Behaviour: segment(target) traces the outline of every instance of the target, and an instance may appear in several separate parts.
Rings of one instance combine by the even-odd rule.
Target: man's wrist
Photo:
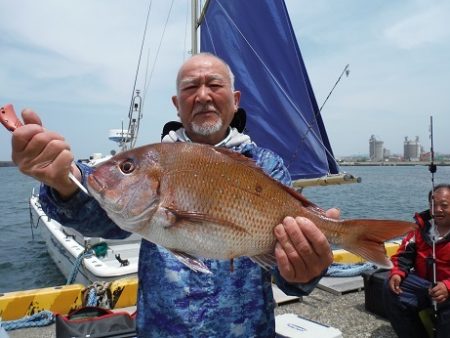
[[[64,184],[62,184],[58,186],[54,186],[52,187],[53,189],[58,195],[61,200],[67,200],[69,199],[77,193],[79,189],[77,185],[71,180],[70,180],[68,176],[65,180]],[[80,170],[77,166],[73,164],[71,168],[71,171],[73,175],[79,181],[81,181],[82,177],[81,171]]]

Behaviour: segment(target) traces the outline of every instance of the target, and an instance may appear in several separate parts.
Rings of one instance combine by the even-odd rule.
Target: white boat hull
[[[66,279],[70,278],[74,272],[78,257],[84,253],[85,249],[102,242],[107,244],[107,251],[105,257],[97,257],[93,255],[83,258],[75,278],[73,282],[85,285],[89,285],[97,281],[111,281],[126,277],[136,276],[137,272],[139,250],[141,241],[139,236],[133,235],[126,239],[122,240],[108,240],[100,238],[85,237],[73,229],[65,227],[56,221],[48,217],[42,209],[37,196],[33,194],[30,200],[30,206],[34,224],[39,226],[40,233],[45,241],[50,256]],[[118,254],[122,260],[128,260],[128,265],[122,265],[116,257]]]

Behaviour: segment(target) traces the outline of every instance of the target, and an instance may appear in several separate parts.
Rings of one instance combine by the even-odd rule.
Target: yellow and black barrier
[[[80,284],[68,285],[30,290],[4,293],[0,293],[0,317],[2,321],[16,320],[46,310],[56,313],[63,314],[67,314],[71,311],[79,308],[83,306],[83,293],[87,287]],[[129,307],[136,305],[137,295],[137,288],[138,282],[137,278],[126,278],[112,282],[109,288],[111,296],[111,306],[113,309]]]

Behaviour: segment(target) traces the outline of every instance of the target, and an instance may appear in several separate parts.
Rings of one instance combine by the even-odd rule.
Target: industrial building
[[[375,135],[371,135],[371,137],[369,140],[369,156],[371,161],[383,161],[384,155],[383,145],[383,141],[379,140],[376,139]]]
[[[420,161],[423,156],[421,155],[424,153],[423,148],[420,144],[418,135],[414,139],[410,139],[407,137],[404,138],[404,145],[403,156],[399,155],[391,155],[391,152],[387,149],[383,147],[384,143],[382,140],[378,139],[375,135],[371,135],[369,142],[369,155],[370,161],[375,162],[388,161],[392,160],[401,161]]]
[[[419,161],[422,151],[421,145],[420,145],[418,135],[417,137],[416,135],[415,140],[409,140],[408,137],[405,137],[404,146],[404,156],[403,154],[404,161]]]

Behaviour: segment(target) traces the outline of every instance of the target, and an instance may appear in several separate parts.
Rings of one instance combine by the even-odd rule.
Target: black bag
[[[365,309],[375,314],[384,318],[388,318],[387,317],[384,307],[383,296],[383,287],[384,283],[390,272],[390,270],[379,268],[381,269],[377,269],[368,271],[362,273],[364,283],[365,303]]]
[[[114,312],[110,310],[98,307],[84,307],[70,313],[66,316],[56,314],[56,338],[77,338],[82,337],[99,338],[103,337],[120,338],[137,337],[135,321],[136,312],[131,315],[127,312]]]

